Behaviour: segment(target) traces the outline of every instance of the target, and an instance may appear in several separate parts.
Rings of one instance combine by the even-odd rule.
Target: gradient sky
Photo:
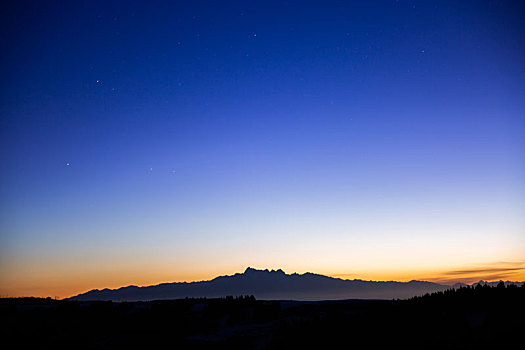
[[[461,281],[525,279],[525,3],[520,1],[165,1],[12,1],[2,2],[0,16],[0,295],[30,295],[67,297],[90,289],[200,279],[243,271],[247,267],[280,268],[289,273],[308,271],[353,279]]]

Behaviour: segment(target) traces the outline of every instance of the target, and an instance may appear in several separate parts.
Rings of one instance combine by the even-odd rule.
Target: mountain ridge
[[[395,281],[365,281],[356,279],[352,280],[338,278],[307,272],[303,274],[287,274],[282,270],[260,270],[249,267],[244,272],[231,275],[218,276],[212,279],[194,282],[171,282],[147,286],[139,286],[131,285],[113,289],[105,288],[100,290],[94,289],[66,299],[71,300],[88,301],[97,300],[126,301],[143,301],[165,299],[178,299],[188,297],[223,297],[229,295],[253,295],[258,299],[281,300],[325,300],[348,299],[380,299],[407,298],[413,296],[446,289],[451,287],[430,282],[422,281],[399,282]]]
[[[94,289],[66,299],[68,300],[89,301],[99,300],[124,301],[145,301],[167,299],[179,299],[188,297],[197,298],[201,297],[212,298],[245,295],[254,295],[257,299],[272,300],[313,300],[372,299],[404,299],[425,294],[463,286],[463,284],[457,284],[453,286],[424,281],[414,280],[408,282],[388,281],[368,281],[357,279],[352,280],[333,277],[307,272],[303,274],[293,273],[288,275],[282,270],[260,270],[249,267],[243,272],[230,275],[218,276],[210,280],[191,282],[170,282],[147,286],[126,286],[115,289]],[[474,284],[494,284],[499,282],[487,282],[481,281]]]

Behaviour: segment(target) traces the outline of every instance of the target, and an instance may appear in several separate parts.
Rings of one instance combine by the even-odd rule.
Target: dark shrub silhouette
[[[521,344],[521,335],[525,326],[523,315],[525,311],[525,287],[500,283],[495,287],[479,284],[430,294],[406,300],[353,300],[306,302],[256,300],[253,296],[245,296],[208,299],[198,298],[144,302],[85,302],[32,298],[0,299],[0,313],[4,324],[0,332],[3,348],[138,348],[152,348],[164,346],[171,348],[268,348],[272,349],[319,348],[349,348],[470,349],[510,347]]]

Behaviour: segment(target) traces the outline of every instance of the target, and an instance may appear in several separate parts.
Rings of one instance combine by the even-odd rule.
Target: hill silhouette
[[[231,295],[254,295],[257,299],[270,300],[312,300],[373,299],[403,299],[438,291],[442,291],[451,287],[434,283],[421,281],[399,282],[392,281],[384,282],[340,279],[312,273],[296,274],[298,273],[288,274],[281,270],[259,270],[248,267],[244,272],[228,276],[220,276],[208,281],[167,283],[144,287],[130,286],[114,289],[93,290],[70,298],[68,300],[91,301],[97,300],[112,301],[143,301],[176,299],[189,297],[196,298],[216,298]]]
[[[117,348],[248,349],[317,349],[346,347],[355,348],[449,349],[478,349],[521,348],[525,307],[525,285],[506,285],[501,281],[496,287],[481,284],[442,291],[404,300],[277,301],[258,300],[252,296],[216,298],[191,298],[142,302],[80,301],[33,298],[0,299],[0,316],[7,321],[0,329],[0,337],[5,348],[58,348],[113,349]]]

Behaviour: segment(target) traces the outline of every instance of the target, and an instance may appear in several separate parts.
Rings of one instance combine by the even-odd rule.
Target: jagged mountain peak
[[[261,270],[250,267],[247,267],[243,274],[246,275],[254,275],[259,274],[263,275],[266,274],[270,274],[287,275],[282,269],[274,270],[273,269],[271,270],[267,269]]]
[[[127,287],[116,289],[93,290],[70,298],[74,300],[102,300],[125,301],[139,301],[182,298],[189,297],[223,297],[229,295],[254,295],[257,299],[276,300],[321,300],[354,299],[381,299],[406,298],[440,290],[445,290],[448,286],[427,282],[423,283],[383,282],[353,280],[345,280],[308,272],[303,274],[286,274],[282,269],[272,270],[267,269],[263,270],[247,267],[243,273],[237,273],[233,275],[220,276],[208,281],[181,283],[165,283],[153,286],[137,287]]]

